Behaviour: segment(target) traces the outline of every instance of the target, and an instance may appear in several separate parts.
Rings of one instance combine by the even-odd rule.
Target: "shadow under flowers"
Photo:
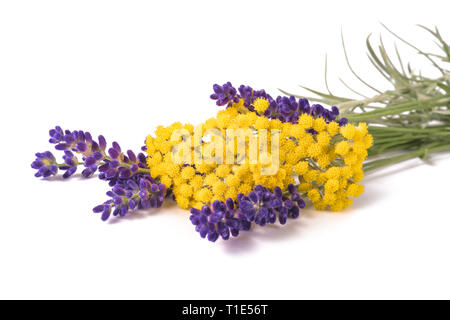
[[[45,178],[40,178],[41,181],[58,182],[67,182],[75,180],[77,181],[80,180],[86,180],[84,181],[91,180],[96,180],[97,177],[98,179],[98,173],[95,173],[91,176],[87,178],[85,177],[80,173],[76,173],[74,174],[68,178],[62,178],[64,177],[60,174],[53,176]]]
[[[298,219],[289,219],[285,225],[281,225],[278,223],[262,227],[254,225],[250,231],[241,232],[237,238],[232,238],[227,241],[221,241],[222,249],[229,254],[238,254],[247,253],[252,250],[257,250],[269,242],[279,242],[288,241],[302,236],[303,232],[307,228],[314,228],[321,224],[325,220],[336,219],[343,215],[350,214],[354,210],[348,209],[338,213],[333,213],[325,211],[317,211],[311,204],[304,208]]]
[[[263,227],[254,224],[250,230],[240,232],[239,236],[225,241],[219,238],[216,243],[209,243],[213,246],[218,246],[217,250],[223,250],[228,254],[237,255],[260,249],[269,242],[279,242],[288,241],[302,236],[302,231],[309,227],[316,228],[321,223],[320,220],[329,220],[334,218],[337,219],[344,214],[348,214],[354,210],[348,209],[338,213],[333,213],[325,211],[317,211],[309,204],[302,212],[299,218],[295,219],[289,219],[285,225],[277,223],[273,224],[269,224]],[[185,223],[182,228],[189,228],[196,237],[199,242],[208,242],[207,238],[203,240],[195,230],[195,226],[192,225],[189,219],[190,214],[188,210],[183,210],[177,207],[175,201],[168,200],[159,208],[152,208],[130,212],[124,217],[112,217],[108,220],[107,224],[116,224],[121,222],[145,219],[150,218],[156,215],[162,214],[176,210],[185,213]]]

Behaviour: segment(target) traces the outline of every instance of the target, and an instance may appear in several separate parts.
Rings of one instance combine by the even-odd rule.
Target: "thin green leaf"
[[[439,69],[442,74],[445,74],[444,70],[432,59],[428,56],[421,50],[407,41],[402,38],[392,31],[386,26],[382,23],[380,24],[389,32],[401,41],[413,48],[419,53],[423,55],[438,69]]]
[[[302,88],[309,91],[317,95],[327,99],[340,101],[342,102],[352,100],[352,99],[341,97],[336,96],[323,93],[312,89],[307,87],[301,86],[299,87],[303,87]]]
[[[396,44],[394,44],[397,57],[402,71],[402,73],[406,78],[406,74],[402,60],[398,50],[398,48]]]
[[[339,78],[340,82],[347,88],[354,93],[364,98],[368,99],[368,97],[362,94],[355,90],[345,83],[343,79]]]
[[[382,70],[369,54],[367,54],[369,60],[373,65],[379,72],[382,76],[390,82],[393,83],[392,79],[387,75],[383,69]]]
[[[370,85],[359,76],[353,69],[350,64],[346,49],[345,45],[344,38],[342,30],[341,31],[341,37],[344,54],[347,64],[350,70],[358,80],[359,80],[368,87],[373,90],[381,94],[381,91],[377,90],[377,89]]]
[[[450,94],[450,86],[446,85],[442,83],[437,83],[437,86],[444,90],[447,94]]]

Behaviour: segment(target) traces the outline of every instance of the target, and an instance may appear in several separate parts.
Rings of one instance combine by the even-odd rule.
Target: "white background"
[[[213,83],[247,84],[277,94],[277,87],[301,93],[298,83],[323,90],[324,56],[328,53],[330,84],[336,93],[349,95],[337,78],[342,77],[366,93],[374,94],[358,84],[346,69],[340,43],[340,30],[342,26],[353,65],[368,82],[387,88],[365,57],[365,37],[372,32],[374,42],[382,32],[390,49],[394,40],[378,23],[383,22],[403,36],[429,51],[434,49],[431,39],[414,24],[439,25],[444,38],[450,41],[449,5],[445,1],[209,1],[0,1],[0,95],[1,125],[0,298],[221,298],[225,299],[362,298],[450,298],[450,211],[448,207],[449,154],[441,154],[424,164],[417,159],[370,175],[365,179],[366,192],[350,209],[338,214],[322,213],[306,208],[301,218],[284,226],[257,228],[234,240],[211,243],[200,238],[189,221],[187,212],[171,206],[155,211],[140,212],[123,219],[103,223],[90,209],[105,200],[106,183],[95,178],[87,180],[77,177],[68,181],[35,179],[30,165],[37,151],[53,150],[47,142],[49,129],[58,124],[64,128],[88,130],[95,135],[104,134],[110,142],[117,139],[124,148],[138,150],[145,138],[158,125],[179,121],[197,123],[215,114],[217,107],[209,99]],[[400,49],[416,68],[430,73],[430,65],[401,44]]]

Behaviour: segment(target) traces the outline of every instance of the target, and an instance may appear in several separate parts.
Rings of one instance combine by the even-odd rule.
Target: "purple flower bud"
[[[77,132],[77,139],[83,142],[85,141],[85,137],[84,132],[80,130],[80,131]]]
[[[348,124],[348,119],[346,118],[341,118],[339,121],[339,126],[346,126],[344,125]]]
[[[65,143],[60,143],[56,145],[55,148],[57,150],[64,150],[68,148],[69,146]]]
[[[148,180],[144,179],[140,179],[139,183],[140,185],[140,189],[147,190],[150,188],[150,184],[149,184]]]
[[[139,187],[139,185],[133,180],[127,180],[127,186],[133,190],[137,190]]]
[[[122,205],[120,208],[120,216],[123,217],[127,214],[128,210],[128,206],[126,205]]]
[[[105,206],[102,214],[101,219],[104,221],[108,220],[109,216],[110,218],[111,211],[109,206]]]
[[[229,198],[226,201],[226,205],[228,209],[229,210],[233,210],[234,208],[234,203],[233,199]]]
[[[124,196],[126,194],[125,189],[124,190],[121,186],[117,185],[113,187],[112,191],[116,194],[120,196]]]
[[[289,184],[288,187],[288,191],[293,194],[297,193],[297,189],[296,188],[293,184]],[[278,188],[277,186],[276,188]],[[281,192],[281,189],[280,190]]]
[[[208,205],[204,205],[201,210],[201,212],[207,216],[209,216],[211,213],[212,212],[210,207]]]
[[[80,152],[86,152],[88,148],[87,144],[83,142],[80,142],[76,144],[76,149]]]
[[[158,202],[156,197],[152,197],[149,199],[150,207],[153,208],[154,208],[158,207]]]
[[[85,139],[87,143],[91,143],[92,141],[92,136],[89,132],[85,132]]]
[[[250,202],[246,200],[243,200],[239,202],[239,206],[241,210],[245,213],[252,211],[254,208],[253,204]]]
[[[114,204],[118,205],[122,203],[122,198],[120,196],[116,196],[113,198]]]
[[[191,215],[190,218],[191,223],[194,225],[198,225],[200,223],[199,218],[199,217],[195,215]]]
[[[87,167],[94,165],[96,163],[96,159],[91,155],[92,156],[87,157],[84,164],[85,164],[86,168]]]
[[[127,154],[130,161],[132,162],[136,162],[137,159],[136,156],[132,150],[127,150]]]
[[[208,222],[208,216],[202,213],[197,217],[199,218],[199,222],[202,224],[207,224]]]
[[[43,166],[43,162],[40,160],[36,160],[32,162],[31,167],[34,169],[38,169],[42,167]]]
[[[116,170],[113,169],[109,169],[105,171],[105,175],[107,179],[109,179],[115,177],[116,173]]]
[[[117,142],[113,142],[112,145],[115,150],[119,153],[121,152],[121,150],[120,146]]]
[[[100,151],[100,149],[97,143],[98,142],[92,141],[90,145],[90,148],[92,152]]]
[[[113,213],[112,211],[113,216],[118,216],[120,212],[120,206],[116,206],[113,211]]]
[[[292,201],[288,200],[287,200],[283,202],[283,206],[289,209],[293,207],[294,205]]]
[[[103,211],[105,206],[103,205],[99,205],[95,207],[94,206],[93,211],[95,213],[99,213]]]
[[[130,209],[133,210],[136,208],[137,204],[135,200],[133,199],[131,199],[128,204]]]
[[[104,164],[100,166],[99,166],[98,170],[101,172],[104,172],[109,169],[109,163],[106,163]]]
[[[282,196],[282,191],[280,187],[276,187],[274,188],[274,192],[276,196],[276,197],[281,198]]]
[[[305,201],[302,199],[301,199],[297,201],[297,203],[299,207],[299,208],[303,209],[305,206]]]
[[[234,237],[237,237],[239,234],[239,229],[230,228],[231,235]],[[242,229],[245,230],[250,230],[248,229]]]
[[[64,139],[65,142],[70,145],[71,144],[75,141],[75,137],[74,139],[73,135],[69,134],[66,134],[63,139]]]
[[[95,161],[99,161],[103,159],[103,155],[102,153],[97,151],[98,152],[95,152],[91,155],[97,160]]]
[[[208,232],[208,228],[206,224],[202,224],[199,230],[200,236],[203,238],[205,238]]]
[[[208,233],[208,240],[212,242],[215,242],[218,238],[219,237],[218,233],[214,231],[215,232],[212,232]]]
[[[106,140],[103,135],[99,135],[101,136],[98,136],[98,142],[99,140],[98,144],[100,148],[100,149],[105,150],[106,148]]]
[[[66,179],[73,175],[76,172],[77,168],[76,166],[72,167],[71,167],[67,169],[63,175],[63,178]]]
[[[130,177],[131,175],[132,174],[130,169],[126,168],[124,168],[124,169],[120,171],[119,176],[120,178],[125,179]]]
[[[284,225],[285,223],[286,225],[287,219],[287,215],[283,215],[279,214],[279,218],[278,216],[280,224]]]
[[[111,147],[108,151],[109,156],[113,159],[117,159],[118,158],[120,154],[119,151],[115,150],[117,149],[112,148]]]
[[[120,162],[117,160],[113,160],[109,162],[109,167],[114,169],[119,167],[120,166]]]
[[[256,193],[254,192],[250,192],[248,196],[251,201],[255,203],[259,202],[258,201],[258,197]]]
[[[276,198],[268,202],[268,206],[271,208],[278,208],[282,206],[282,201],[280,199]]]
[[[339,110],[336,106],[332,106],[331,111],[335,116],[338,116],[339,114]]]
[[[212,207],[214,212],[225,212],[226,210],[226,206],[224,202],[220,201],[217,200],[213,202]]]
[[[289,214],[291,218],[295,219],[299,217],[299,208],[298,206],[294,206],[289,210]]]
[[[220,211],[218,211],[213,213],[212,213],[209,218],[209,221],[212,223],[217,223],[222,220],[224,213]]]

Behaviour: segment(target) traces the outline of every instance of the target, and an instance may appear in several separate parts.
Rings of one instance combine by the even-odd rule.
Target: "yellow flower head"
[[[263,115],[265,111],[266,111],[269,106],[269,101],[263,98],[257,98],[253,103],[253,105],[258,114]]]
[[[181,208],[193,207],[198,208],[215,200],[223,201],[228,198],[237,199],[238,193],[249,194],[258,183],[272,190],[279,186],[285,192],[289,184],[296,184],[302,196],[309,199],[317,209],[323,210],[328,209],[335,211],[344,209],[352,203],[352,198],[360,196],[364,190],[360,183],[364,176],[362,164],[367,156],[367,149],[374,143],[365,123],[340,125],[336,120],[328,122],[323,119],[306,114],[300,114],[297,123],[283,122],[278,119],[270,119],[262,115],[269,107],[269,100],[262,98],[258,98],[253,101],[253,112],[246,107],[241,99],[194,129],[193,125],[176,122],[170,126],[158,126],[154,135],[149,135],[146,139],[148,156],[147,161],[152,177],[172,189],[176,201]],[[201,137],[208,130],[220,133],[221,148],[216,148],[215,138],[205,139]],[[257,144],[254,149],[250,141],[265,129],[267,133],[267,142],[256,138]],[[225,140],[227,129],[243,129],[234,139]],[[173,138],[173,132],[181,128],[188,136],[180,136]],[[250,150],[257,151],[256,163],[250,161]],[[184,160],[180,164],[172,153],[175,149]],[[231,152],[233,163],[226,162],[227,152]],[[271,129],[278,129],[278,141],[271,133]],[[274,171],[267,174],[262,170],[275,167]],[[271,150],[277,146],[278,158]],[[222,155],[224,161],[218,161]],[[201,154],[207,150],[209,154]],[[201,136],[195,136],[199,131]],[[233,145],[228,143],[233,140]]]

